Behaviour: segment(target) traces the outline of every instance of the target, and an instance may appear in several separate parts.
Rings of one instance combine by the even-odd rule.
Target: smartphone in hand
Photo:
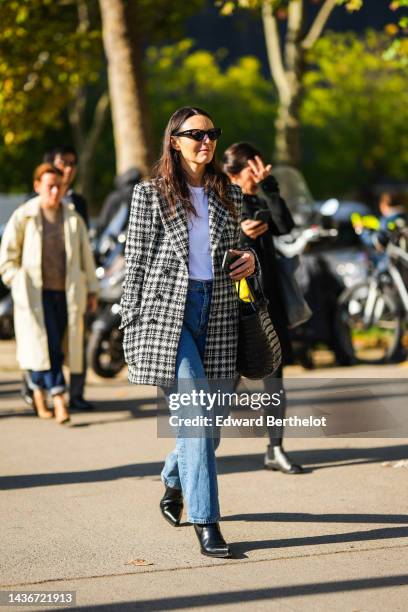
[[[271,219],[271,214],[269,209],[260,209],[262,210],[257,210],[254,215],[254,220],[259,221],[261,221],[268,224]]]
[[[231,250],[227,250],[224,255],[224,256],[222,264],[222,268],[226,273],[230,273],[231,272],[230,267],[230,265],[240,258],[242,256],[235,253],[234,254]]]

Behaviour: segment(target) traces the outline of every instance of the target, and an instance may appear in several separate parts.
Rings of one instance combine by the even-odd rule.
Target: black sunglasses
[[[211,128],[213,129],[206,130],[196,129],[192,129],[180,132],[173,132],[172,135],[175,136],[181,136],[185,137],[190,138],[196,141],[202,141],[207,134],[209,138],[212,142],[213,141],[218,139],[222,133],[221,128]]]

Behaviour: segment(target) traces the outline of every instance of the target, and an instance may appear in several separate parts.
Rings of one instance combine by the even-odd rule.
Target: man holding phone
[[[268,307],[270,316],[282,346],[283,364],[293,362],[293,357],[284,304],[281,295],[279,275],[273,237],[290,233],[294,226],[293,220],[284,200],[280,197],[278,184],[275,178],[270,174],[272,166],[263,162],[260,152],[248,143],[237,143],[232,145],[225,151],[223,161],[224,170],[232,182],[240,186],[244,194],[243,203],[241,246],[250,247],[256,252],[262,268],[261,280],[264,293],[269,301]],[[298,474],[303,472],[302,467],[293,463],[282,447],[283,428],[269,427],[268,432],[270,440],[265,457],[264,464],[267,469],[278,470],[286,474]],[[281,366],[274,378],[264,379],[265,390],[273,392],[276,387],[282,387],[283,370]],[[286,402],[284,395],[278,411],[277,418],[285,418]]]

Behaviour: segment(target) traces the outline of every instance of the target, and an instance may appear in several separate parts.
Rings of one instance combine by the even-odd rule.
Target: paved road
[[[188,524],[175,530],[162,520],[157,507],[163,490],[159,477],[163,458],[173,445],[171,439],[157,439],[154,388],[129,386],[124,377],[110,382],[90,376],[88,397],[98,403],[96,413],[75,414],[69,428],[38,420],[18,397],[19,379],[11,343],[2,343],[0,360],[1,546],[0,590],[76,590],[76,608],[106,610],[213,610],[315,610],[406,611],[408,596],[408,444],[406,438],[289,438],[285,444],[295,459],[311,470],[302,476],[287,476],[262,470],[263,439],[224,439],[219,451],[219,478],[224,534],[232,544],[234,559],[212,560],[200,555],[193,530]],[[387,367],[320,370],[306,373],[295,367],[287,371],[294,377],[335,377],[372,378],[373,389],[381,388],[389,378],[407,378],[407,364]]]

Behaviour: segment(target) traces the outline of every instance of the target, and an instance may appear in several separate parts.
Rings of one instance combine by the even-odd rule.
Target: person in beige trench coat
[[[42,271],[43,233],[41,208],[42,198],[41,194],[21,206],[14,212],[5,229],[0,248],[0,273],[5,284],[10,286],[14,304],[14,320],[17,348],[17,359],[22,370],[45,371],[51,369],[51,364],[43,306],[43,284]],[[83,369],[83,337],[84,331],[83,316],[88,306],[95,308],[98,289],[93,255],[91,250],[86,227],[81,217],[73,210],[59,201],[62,212],[65,249],[65,290],[68,320],[64,344],[66,361],[71,373],[81,373]],[[65,407],[60,419],[56,416],[60,422],[69,418]],[[37,405],[38,414],[47,418],[47,412],[38,410],[41,406]],[[40,181],[47,175],[43,174]]]

